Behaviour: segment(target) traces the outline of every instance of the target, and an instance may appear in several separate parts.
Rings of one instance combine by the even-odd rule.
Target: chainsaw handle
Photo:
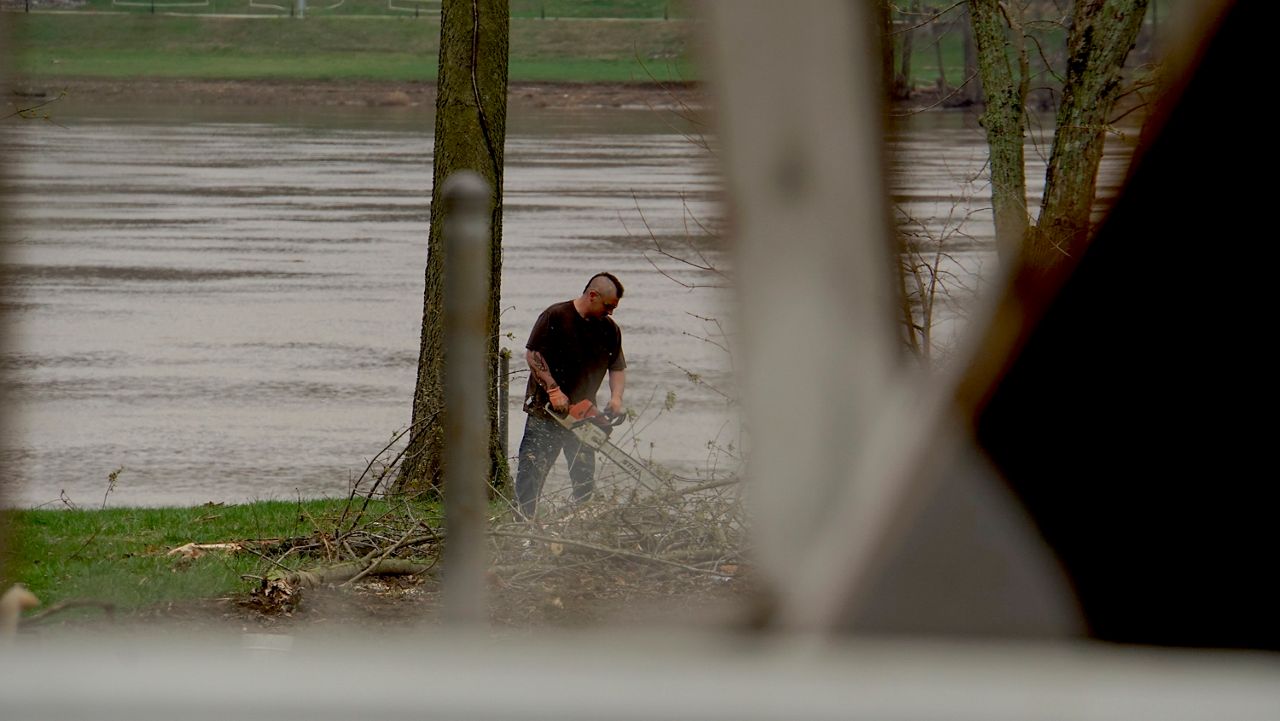
[[[549,402],[543,406],[546,412],[562,419],[568,419],[572,420],[568,426],[571,430],[587,423],[595,424],[608,432],[622,424],[627,418],[626,413],[612,414],[606,410],[597,410],[597,414],[579,419],[573,419],[569,413],[561,414],[556,412]]]
[[[574,420],[568,412],[562,414],[556,411],[549,402],[544,406],[544,411],[550,415],[562,419],[570,421],[568,428],[572,429],[588,423],[596,423],[595,419],[588,417]]]
[[[557,412],[549,401],[543,406],[543,410],[548,414],[552,416],[564,419],[572,418],[568,412],[562,413]],[[573,425],[576,425],[582,421],[575,421]]]

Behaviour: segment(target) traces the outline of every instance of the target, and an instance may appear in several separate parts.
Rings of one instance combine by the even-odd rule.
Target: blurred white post
[[[486,180],[473,171],[458,171],[445,180],[438,199],[444,203],[444,373],[444,488],[447,534],[443,562],[444,614],[449,621],[460,623],[483,623],[487,618],[483,577],[487,563],[485,526],[486,518],[488,451],[486,334],[489,291],[489,204],[491,192]]]
[[[5,119],[6,131],[0,134],[0,265],[7,268],[13,260],[14,247],[9,245],[10,208],[17,209],[8,184],[9,164],[17,160],[15,152],[18,118]],[[7,448],[14,447],[11,443],[21,443],[11,436],[18,402],[10,397],[11,370],[0,371],[0,444]],[[0,78],[10,78],[14,41],[12,23],[15,15],[0,12]],[[13,313],[10,305],[0,306],[0,352],[12,351]],[[5,545],[16,539],[6,526],[4,515],[0,513],[0,577],[8,580],[17,578],[4,566],[11,558]],[[7,496],[11,490],[6,482],[0,481],[0,508],[10,508]],[[19,461],[10,461],[11,478],[17,479],[21,473]],[[0,292],[11,293],[7,273],[0,277]]]
[[[888,423],[886,412],[901,385],[892,246],[882,156],[882,107],[876,74],[880,57],[869,2],[740,0],[710,4],[712,83],[717,94],[741,298],[741,361],[752,446],[749,490],[754,506],[755,545],[763,571],[779,598],[783,625],[807,627],[829,624],[831,612],[796,612],[820,590],[807,581],[813,552],[832,526],[858,526],[874,539],[870,521],[883,500],[879,480],[855,471],[869,456],[887,452],[872,435]],[[848,515],[850,497],[864,500]],[[850,558],[838,559],[847,571]]]

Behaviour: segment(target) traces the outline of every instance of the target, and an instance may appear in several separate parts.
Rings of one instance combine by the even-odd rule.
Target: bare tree
[[[915,51],[914,42],[916,29],[921,25],[920,0],[910,0],[901,7],[892,0],[886,0],[880,7],[881,16],[884,26],[882,33],[882,50],[884,54],[886,85],[892,100],[903,100],[909,97],[913,87],[912,76],[912,59]]]
[[[446,0],[442,3],[434,149],[433,190],[438,190],[452,173],[463,168],[478,172],[491,187],[491,294],[487,315],[489,344],[488,361],[490,368],[489,401],[491,477],[495,482],[505,477],[505,461],[500,450],[497,399],[498,336],[500,329],[501,223],[509,43],[509,3],[504,0]],[[409,442],[396,484],[397,491],[414,492],[438,486],[442,470],[443,356],[442,313],[444,204],[432,201],[421,344]]]
[[[946,64],[943,49],[944,39],[949,29],[949,25],[942,20],[942,11],[936,8],[930,8],[931,16],[931,25],[933,40],[933,47],[935,54],[937,70],[936,85],[938,96],[943,97],[947,95],[949,87],[946,75]]]
[[[982,121],[988,138],[997,245],[1002,262],[1010,262],[1020,254],[1024,262],[1047,270],[1086,241],[1105,135],[1117,99],[1121,93],[1122,69],[1140,28],[1149,0],[1077,0],[1071,12],[1067,35],[1067,60],[1055,122],[1054,140],[1046,174],[1046,185],[1037,221],[1032,225],[1026,202],[1023,138],[1027,126],[1026,103],[1032,80],[1031,53],[1045,54],[1027,27],[1033,21],[1028,0],[968,0],[986,103]]]
[[[957,99],[957,103],[968,106],[982,102],[982,87],[979,78],[977,51],[972,24],[970,20],[967,5],[964,9],[964,16],[960,22],[963,34],[964,82]]]

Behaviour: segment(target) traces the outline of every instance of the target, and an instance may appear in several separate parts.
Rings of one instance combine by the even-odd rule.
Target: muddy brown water
[[[367,463],[409,419],[420,331],[431,177],[430,114],[415,108],[206,108],[136,105],[65,107],[54,124],[28,122],[11,128],[13,189],[4,201],[10,214],[3,299],[10,332],[0,360],[10,384],[2,477],[9,505],[28,507],[67,498],[84,507],[101,504],[109,472],[124,467],[109,505],[166,505],[343,495]],[[719,182],[714,158],[687,138],[690,127],[670,112],[638,108],[526,111],[511,117],[506,152],[502,345],[520,353],[532,321],[546,305],[575,296],[593,272],[612,270],[627,287],[617,314],[630,367],[626,400],[640,416],[618,439],[625,448],[692,479],[732,471],[742,442],[732,396],[732,361],[720,332],[732,325],[732,295],[722,279],[664,255],[654,244],[684,258],[730,271],[727,253],[705,233],[717,226]],[[959,301],[991,282],[990,220],[976,175],[986,157],[980,128],[965,114],[932,114],[892,134],[891,180],[898,204],[948,240]],[[511,382],[510,453],[519,445],[523,374]],[[938,336],[953,334],[960,325],[948,315]]]

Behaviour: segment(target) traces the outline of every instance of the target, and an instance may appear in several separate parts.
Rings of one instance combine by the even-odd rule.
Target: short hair
[[[608,272],[602,272],[596,274],[590,278],[583,290],[584,294],[590,290],[592,283],[599,278],[606,278],[611,282],[616,290],[616,295],[619,300],[624,296],[624,288],[620,281],[612,274]]]

